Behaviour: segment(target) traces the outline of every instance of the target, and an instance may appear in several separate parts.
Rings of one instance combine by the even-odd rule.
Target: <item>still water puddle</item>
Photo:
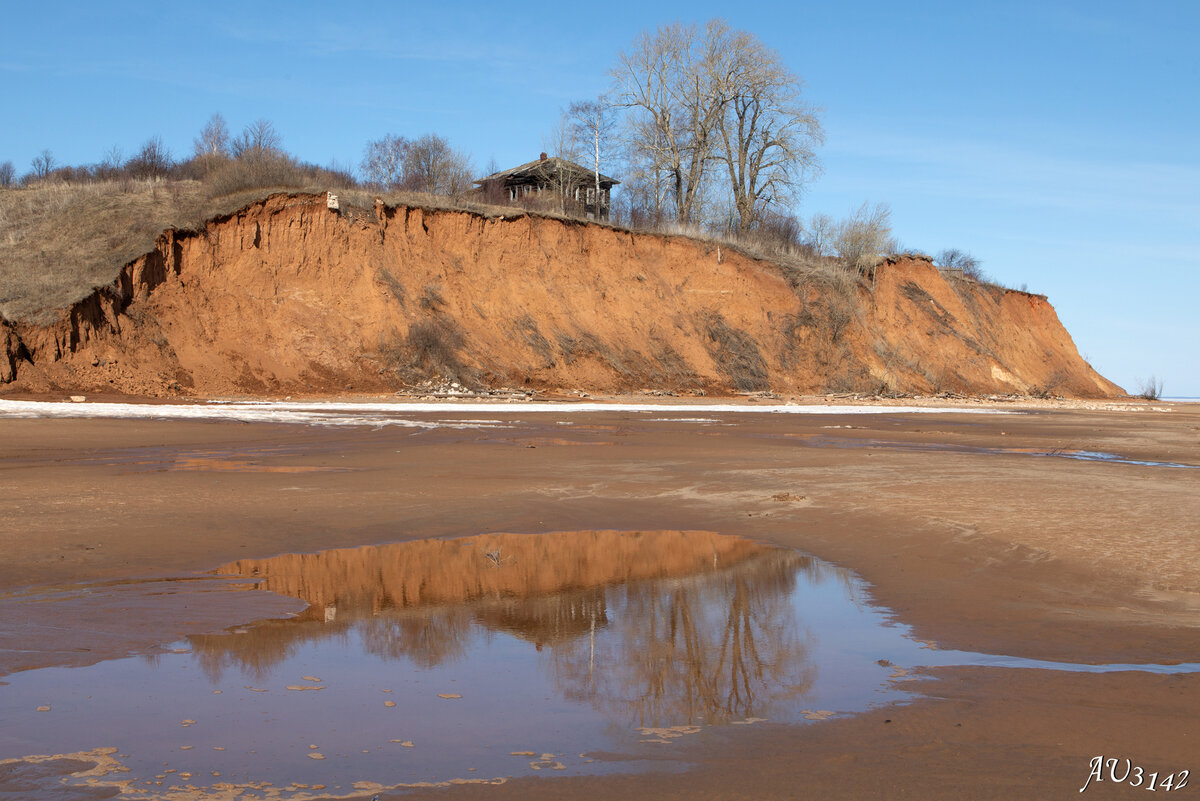
[[[784,433],[783,437],[800,442],[810,447],[850,449],[880,449],[919,452],[1028,456],[1062,458],[1071,460],[1142,466],[1187,469],[1200,469],[1200,465],[1165,461],[1141,460],[1106,452],[1063,448],[1045,449],[1030,448],[973,446],[947,443],[909,442],[874,439],[838,439],[807,434]],[[825,426],[829,428],[838,428],[843,426]]]
[[[638,771],[653,757],[656,771],[683,764],[662,761],[664,750],[712,729],[770,721],[805,725],[909,697],[893,683],[917,666],[977,664],[1081,670],[1152,669],[1185,673],[1199,666],[1078,666],[937,650],[914,640],[882,610],[865,602],[866,588],[852,573],[791,551],[703,531],[501,534],[237,561],[217,572],[256,580],[259,590],[300,599],[308,605],[299,615],[189,638],[152,657],[117,659],[82,668],[51,668],[14,673],[0,689],[0,772],[74,754],[90,772],[69,777],[70,783],[109,785],[123,798],[336,798],[432,783],[489,782],[542,773],[556,776]]]

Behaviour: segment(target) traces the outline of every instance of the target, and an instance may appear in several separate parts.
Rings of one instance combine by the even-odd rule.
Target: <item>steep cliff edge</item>
[[[717,393],[768,390],[779,392],[1043,393],[1094,398],[1122,393],[1085,363],[1045,297],[945,277],[924,258],[885,261],[869,282],[801,273],[709,243],[515,213],[505,217],[377,204],[374,211],[327,209],[324,196],[274,195],[192,232],[165,231],[152,251],[127,265],[115,281],[64,312],[52,325],[0,322],[0,383],[17,390],[106,390],[148,395],[315,394],[388,391],[429,380],[486,386],[581,389],[596,393],[648,388]]]

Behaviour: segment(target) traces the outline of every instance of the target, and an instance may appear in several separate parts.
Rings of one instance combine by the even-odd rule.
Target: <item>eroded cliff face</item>
[[[425,381],[458,381],[466,385],[611,392],[651,388],[724,394],[768,390],[790,393],[845,391],[1020,393],[1049,391],[1070,396],[1110,396],[1121,391],[1085,364],[1045,297],[946,278],[925,259],[905,259],[881,264],[873,279],[839,287],[712,244],[525,215],[502,217],[378,204],[373,212],[328,210],[323,196],[275,195],[193,232],[165,231],[153,251],[126,266],[116,281],[68,310],[53,325],[0,324],[0,382],[25,390],[118,391],[146,395],[314,394],[388,391]]]

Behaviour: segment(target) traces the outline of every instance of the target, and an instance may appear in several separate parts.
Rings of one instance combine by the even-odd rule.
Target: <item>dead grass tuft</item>
[[[708,350],[718,369],[736,390],[745,392],[762,391],[769,389],[766,365],[757,344],[751,336],[744,331],[731,327],[718,312],[710,312],[702,322]]]
[[[406,335],[384,345],[380,350],[381,359],[401,383],[410,385],[426,381],[443,382],[456,381],[469,388],[479,388],[478,372],[463,364],[459,354],[465,344],[465,339],[461,331],[453,321],[443,318],[417,321],[411,324]]]

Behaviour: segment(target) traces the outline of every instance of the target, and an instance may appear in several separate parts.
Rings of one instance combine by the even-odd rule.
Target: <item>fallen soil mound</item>
[[[144,395],[315,395],[437,386],[614,392],[646,389],[717,394],[745,392],[1003,393],[1099,397],[1124,394],[1085,363],[1046,298],[945,275],[920,256],[885,261],[867,278],[786,268],[719,245],[683,237],[648,234],[515,212],[505,216],[401,206],[332,210],[323,195],[279,195],[210,221],[199,231],[165,230],[153,251],[127,264],[114,282],[71,307],[48,325],[0,320],[0,382],[11,391],[112,391]]]

